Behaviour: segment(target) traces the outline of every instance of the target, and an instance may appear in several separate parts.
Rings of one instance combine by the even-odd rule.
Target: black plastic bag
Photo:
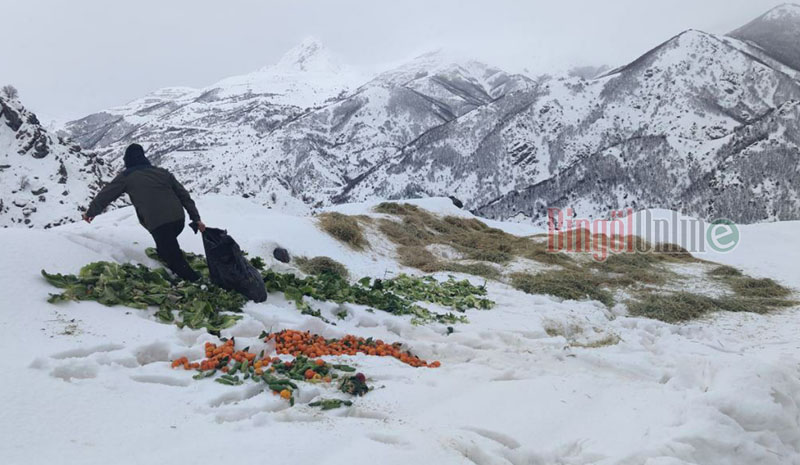
[[[273,255],[275,259],[283,263],[289,263],[290,261],[290,256],[288,252],[285,248],[277,247],[273,250]]]
[[[267,298],[266,288],[262,277],[258,270],[250,264],[233,238],[224,230],[213,228],[206,228],[202,234],[207,263],[211,282],[227,290],[234,290],[256,302],[264,302]]]

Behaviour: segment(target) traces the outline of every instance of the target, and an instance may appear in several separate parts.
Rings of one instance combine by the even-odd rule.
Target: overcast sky
[[[228,76],[246,73],[277,61],[283,53],[308,35],[317,37],[346,64],[367,65],[398,61],[435,48],[451,49],[515,71],[524,67],[540,72],[572,65],[621,65],[685,29],[693,28],[715,33],[726,33],[784,2],[768,0],[263,0],[139,0],[120,2],[105,0],[0,0],[0,84],[12,83],[19,89],[21,100],[45,121],[72,119],[128,101],[160,87],[179,86],[202,87]]]

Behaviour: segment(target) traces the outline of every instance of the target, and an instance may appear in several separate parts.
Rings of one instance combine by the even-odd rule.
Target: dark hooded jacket
[[[171,173],[165,169],[152,166],[145,156],[141,147],[135,144],[126,151],[124,159],[126,168],[97,194],[85,214],[90,217],[99,215],[111,203],[124,193],[128,194],[135,208],[139,221],[149,232],[165,224],[185,220],[184,209],[188,212],[190,219],[195,222],[200,221],[200,216],[190,195]]]

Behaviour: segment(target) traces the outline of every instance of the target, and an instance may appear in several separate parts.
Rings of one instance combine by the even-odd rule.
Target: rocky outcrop
[[[53,135],[44,129],[35,115],[26,109],[18,100],[0,96],[0,227],[51,227],[80,219],[81,208],[85,207],[102,180],[107,174],[105,162],[93,154],[84,153],[76,144]]]

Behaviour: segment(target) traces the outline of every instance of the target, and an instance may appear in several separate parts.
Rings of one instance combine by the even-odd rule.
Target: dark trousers
[[[158,227],[150,232],[154,239],[159,257],[164,261],[169,269],[182,279],[190,281],[196,281],[201,277],[190,266],[186,260],[180,247],[177,238],[184,228],[184,220],[175,222],[168,223]]]

